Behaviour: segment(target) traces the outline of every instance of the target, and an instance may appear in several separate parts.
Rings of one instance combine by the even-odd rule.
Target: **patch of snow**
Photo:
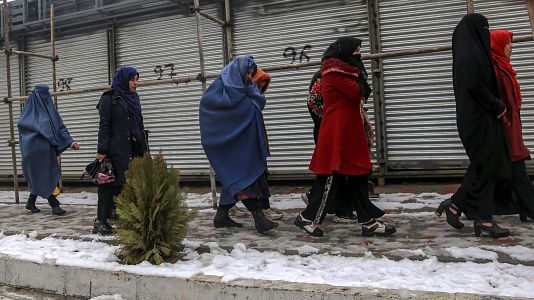
[[[534,266],[513,265],[494,261],[486,263],[463,262],[457,263],[450,262],[446,263],[440,262],[432,256],[420,261],[405,260],[396,261],[385,258],[378,258],[368,251],[364,257],[346,257],[323,254],[314,254],[304,257],[297,255],[286,255],[276,252],[262,252],[252,249],[248,249],[241,243],[235,244],[232,251],[228,252],[214,242],[203,244],[210,248],[210,253],[199,254],[195,252],[189,253],[184,261],[180,261],[173,264],[167,263],[157,266],[146,262],[133,266],[120,264],[116,256],[119,247],[99,242],[89,242],[48,238],[41,240],[34,240],[23,234],[9,236],[0,234],[0,256],[5,256],[42,263],[130,272],[135,274],[187,278],[200,274],[220,276],[222,281],[228,282],[240,278],[267,280],[283,280],[291,282],[326,284],[338,286],[419,290],[430,291],[478,293],[514,297],[534,297],[534,292],[531,287],[534,280]],[[496,253],[478,248],[455,249],[449,248],[449,252],[466,257],[469,252],[469,257],[478,258],[493,259]],[[194,241],[187,241],[184,246],[193,248],[197,245]],[[519,252],[521,248],[512,248],[514,252]]]
[[[449,253],[452,257],[461,259],[462,258],[467,260],[474,259],[482,259],[495,261],[498,259],[498,255],[496,252],[480,249],[482,248],[474,247],[460,248],[455,246],[455,247],[444,248],[445,251]]]
[[[126,300],[120,294],[117,294],[113,295],[103,295],[91,298],[90,300]]]
[[[303,245],[299,247],[294,249],[294,250],[298,251],[299,255],[304,255],[317,254],[319,251],[319,249],[308,245]]]
[[[501,246],[481,246],[481,248],[501,252],[507,254],[511,257],[520,261],[534,261],[534,249],[529,248],[519,245],[515,245],[517,246],[511,246],[507,247]]]

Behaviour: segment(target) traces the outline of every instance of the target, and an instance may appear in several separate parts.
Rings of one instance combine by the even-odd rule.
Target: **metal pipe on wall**
[[[202,94],[204,94],[206,90],[205,66],[203,46],[202,36],[203,36],[202,26],[200,17],[200,13],[199,0],[194,0],[194,6],[196,21],[196,28],[198,47],[200,67],[200,79],[202,83]],[[215,173],[210,163],[209,167],[210,185],[212,196],[212,206],[215,210],[217,207],[217,197],[216,192]]]
[[[445,46],[440,46],[407,50],[385,52],[373,54],[362,55],[363,60],[379,59],[384,58],[397,57],[446,51],[453,49],[450,45],[443,45]],[[219,72],[212,72],[210,73],[203,73],[206,75],[187,75],[175,77],[171,79],[151,80],[140,81],[138,86],[149,86],[167,84],[174,84],[187,83],[195,81],[199,81],[219,77]],[[262,67],[263,71],[277,71],[291,69],[298,69],[311,67],[320,65],[321,61],[315,61],[306,63],[277,65]],[[75,89],[59,92],[51,92],[52,96],[61,96],[109,90],[111,85],[100,85],[88,88]],[[25,101],[27,96],[8,97],[4,96],[0,98],[6,103],[17,101]],[[528,36],[518,36],[513,38],[513,42],[520,42],[533,41],[534,37],[530,35]]]
[[[3,0],[3,10],[4,14],[3,23],[4,35],[6,63],[6,77],[7,91],[8,97],[12,97],[11,77],[10,60],[10,52],[7,50],[10,49],[9,28],[9,17],[10,15],[7,0]],[[19,204],[19,193],[18,180],[17,165],[16,148],[14,126],[14,119],[13,106],[12,101],[8,103],[10,126],[10,139],[9,143],[11,147],[13,175],[13,179],[15,196],[15,203]]]

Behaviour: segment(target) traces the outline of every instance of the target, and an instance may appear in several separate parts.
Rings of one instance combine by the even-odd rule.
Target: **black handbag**
[[[111,161],[109,158],[105,158],[101,163],[97,158],[86,166],[82,175],[82,179],[86,176],[90,177],[93,182],[98,185],[110,183],[115,181],[115,176],[113,170],[113,166]]]

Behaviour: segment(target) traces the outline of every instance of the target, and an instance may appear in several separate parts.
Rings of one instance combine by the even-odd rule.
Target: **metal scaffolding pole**
[[[202,38],[203,34],[201,21],[200,17],[200,13],[199,0],[194,0],[194,6],[196,21],[196,29],[198,45],[199,56],[200,66],[200,79],[202,83],[202,94],[204,94],[206,90],[206,77],[204,55]],[[211,164],[209,166],[210,184],[212,196],[212,206],[215,210],[217,207],[217,197],[216,192],[215,173]]]
[[[6,63],[6,73],[7,95],[8,97],[12,97],[11,77],[10,60],[10,51],[7,49],[10,49],[9,30],[9,8],[7,2],[7,0],[3,0],[3,6],[4,16],[3,21],[5,49]],[[19,192],[18,181],[17,166],[16,147],[14,125],[14,118],[12,101],[8,103],[9,110],[10,132],[10,139],[9,144],[11,147],[13,174],[13,178],[15,197],[15,203],[19,204]]]
[[[231,7],[230,0],[225,0],[224,4],[225,8],[225,28],[224,26],[226,41],[226,53],[225,62],[228,63],[230,62],[233,56],[233,41],[231,17]]]
[[[374,117],[374,125],[376,141],[376,157],[378,168],[378,185],[384,185],[387,171],[388,169],[387,144],[385,103],[383,69],[383,61],[380,57],[379,59],[373,59],[371,67],[372,69],[373,99]],[[381,53],[382,49],[381,44],[381,37],[379,23],[379,4],[378,0],[369,0],[367,4],[369,23],[370,42],[371,48],[371,54]]]
[[[55,6],[52,2],[50,5],[50,32],[51,54],[52,58],[56,57],[55,40],[54,20],[55,18]],[[54,93],[57,92],[56,78],[56,59],[51,59],[52,65],[52,90]],[[61,176],[58,183],[59,190],[63,192],[63,184]],[[58,100],[57,96],[53,96],[54,98],[54,105],[59,112],[58,105]],[[60,173],[62,167],[61,160],[61,156],[58,156],[57,159],[59,167]]]
[[[527,7],[529,16],[529,18],[531,26],[531,30],[534,36],[534,0],[525,0],[526,2]]]

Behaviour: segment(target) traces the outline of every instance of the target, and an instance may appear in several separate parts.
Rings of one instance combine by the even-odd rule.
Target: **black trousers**
[[[523,160],[512,163],[512,169],[513,173],[512,182],[512,188],[515,194],[517,202],[517,207],[520,213],[530,217],[534,219],[534,187],[527,173],[526,165],[524,160]]]
[[[98,185],[98,196],[97,217],[98,221],[105,221],[110,218],[112,210],[114,207],[114,197],[118,196],[121,192],[123,186],[102,185]]]
[[[344,184],[347,188],[346,195],[351,206],[356,210],[359,222],[362,223],[369,221],[373,218],[378,218],[384,215],[384,212],[373,204],[369,199],[368,192],[368,175],[348,176],[340,174],[332,175],[318,175],[314,183],[308,205],[301,214],[305,218],[312,221],[316,221],[316,225],[322,223],[327,212],[335,210],[339,206],[338,199],[338,194],[340,189]],[[323,197],[326,197],[325,201],[323,204]]]

